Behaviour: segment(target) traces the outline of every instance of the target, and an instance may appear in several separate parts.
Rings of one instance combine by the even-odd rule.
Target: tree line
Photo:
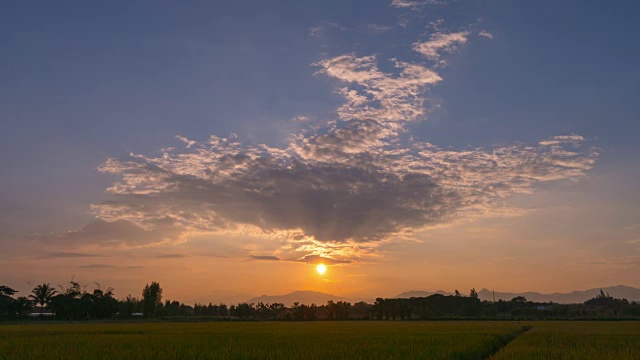
[[[127,296],[116,300],[113,288],[103,288],[97,283],[93,291],[87,291],[87,287],[75,281],[70,281],[69,285],[54,287],[47,283],[36,286],[28,296],[16,296],[17,291],[7,286],[0,285],[0,319],[51,318],[62,320],[82,320],[142,318],[224,320],[280,320],[303,321],[326,320],[385,320],[476,319],[569,319],[596,318],[640,318],[640,304],[623,299],[616,299],[601,290],[595,297],[581,304],[563,304],[532,302],[520,295],[508,301],[502,300],[494,302],[479,300],[476,290],[472,288],[468,296],[463,296],[457,289],[454,295],[448,296],[437,294],[426,297],[406,298],[377,298],[373,304],[362,302],[352,303],[341,301],[329,301],[323,305],[294,303],[290,308],[281,303],[270,303],[206,304],[197,303],[192,306],[176,301],[162,299],[163,290],[158,282],[152,282],[144,287],[140,297]]]

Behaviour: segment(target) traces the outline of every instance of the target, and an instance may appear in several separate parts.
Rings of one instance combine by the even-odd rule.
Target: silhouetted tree
[[[26,297],[19,297],[13,301],[11,305],[11,314],[20,317],[25,317],[29,315],[33,306],[32,302]]]
[[[57,295],[52,297],[49,306],[56,315],[57,318],[69,320],[76,320],[86,318],[88,317],[89,309],[89,304],[83,297],[84,291],[79,283],[72,280],[66,288],[60,285],[59,286],[60,290]]]
[[[273,303],[269,305],[269,307],[273,315],[274,319],[276,319],[277,320],[282,313],[283,313],[286,308],[284,304],[282,303]]]
[[[473,299],[478,299],[478,294],[475,289],[476,288],[472,288],[470,292],[470,296],[469,297]]]
[[[103,291],[97,283],[98,288],[93,291],[93,293],[84,293],[81,298],[88,308],[88,316],[95,319],[104,319],[113,317],[117,312],[119,307],[118,302],[113,296],[113,288],[108,288]]]
[[[17,291],[7,286],[1,285],[0,286],[0,296],[5,296],[10,297],[19,291]]]
[[[7,286],[0,285],[0,316],[13,317],[13,309],[12,307],[15,300],[12,297],[17,291]]]
[[[160,283],[153,281],[150,286],[148,283],[144,288],[142,294],[144,306],[143,309],[143,313],[145,317],[154,317],[157,309],[161,306],[162,294],[162,289],[159,284]]]
[[[32,294],[29,295],[29,299],[30,299],[36,304],[40,305],[40,310],[41,316],[43,312],[44,307],[49,305],[52,299],[58,292],[52,287],[51,287],[49,283],[43,283],[45,284],[38,285],[32,290]]]
[[[142,312],[142,302],[138,298],[128,295],[127,297],[119,301],[118,310],[120,314],[120,317],[127,318],[131,317],[134,313],[138,312]]]

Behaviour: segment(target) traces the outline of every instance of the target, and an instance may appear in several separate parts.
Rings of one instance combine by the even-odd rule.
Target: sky
[[[25,293],[38,283],[64,284],[73,279],[90,287],[113,286],[117,296],[139,295],[145,283],[159,281],[166,297],[183,301],[237,301],[263,294],[273,295],[309,289],[352,298],[389,297],[408,290],[494,289],[498,291],[560,292],[621,284],[640,287],[640,106],[636,97],[640,92],[638,3],[594,1],[419,0],[341,1],[211,1],[19,2],[8,4],[0,15],[0,184],[0,281]],[[319,262],[328,265],[324,276],[314,270]]]

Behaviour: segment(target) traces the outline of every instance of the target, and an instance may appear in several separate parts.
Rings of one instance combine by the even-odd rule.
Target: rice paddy
[[[623,359],[640,359],[640,322],[429,322],[369,322],[247,322],[173,323],[167,322],[145,323],[92,323],[0,325],[0,359],[111,359],[115,358],[138,359],[338,359],[527,359],[561,358],[600,359],[608,358]]]

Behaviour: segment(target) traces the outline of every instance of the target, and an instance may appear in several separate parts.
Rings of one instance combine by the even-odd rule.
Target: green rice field
[[[168,322],[146,323],[95,323],[0,325],[0,359],[259,359],[511,359],[640,359],[640,322],[461,322],[244,322],[174,323]]]

